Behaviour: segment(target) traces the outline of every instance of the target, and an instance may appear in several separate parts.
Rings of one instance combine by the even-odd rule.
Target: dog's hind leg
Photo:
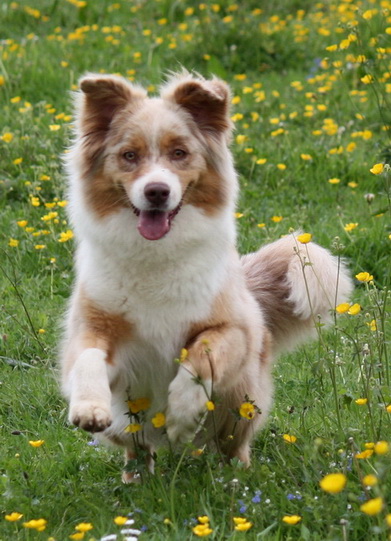
[[[141,452],[137,453],[133,448],[126,448],[125,453],[125,468],[122,475],[122,480],[124,484],[139,483],[142,481],[142,474],[137,470],[137,466],[135,466],[134,470],[129,468],[129,462],[134,461],[138,458],[145,459],[146,467],[150,474],[154,474],[154,467],[155,463],[154,456],[154,451],[152,447],[148,446],[139,446]],[[146,455],[144,457],[140,457],[141,453]]]

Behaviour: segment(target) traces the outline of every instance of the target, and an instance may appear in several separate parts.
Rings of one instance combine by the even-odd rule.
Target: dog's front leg
[[[115,367],[110,365],[108,357],[109,343],[106,339],[101,337],[101,333],[88,331],[73,326],[72,330],[63,348],[61,361],[62,365],[62,388],[70,403],[69,412],[69,421],[87,431],[98,432],[105,430],[112,423],[111,410],[111,395],[109,374],[115,377]]]
[[[188,442],[192,440],[198,425],[207,409],[207,402],[211,399],[213,390],[219,393],[219,389],[226,389],[233,386],[240,376],[241,365],[246,361],[249,345],[245,330],[228,325],[222,325],[217,329],[209,329],[199,334],[189,347],[186,359],[181,363],[177,375],[170,385],[166,424],[168,437],[173,444]]]
[[[69,385],[70,403],[69,418],[70,422],[88,431],[97,432],[105,430],[112,423],[111,412],[111,394],[108,375],[107,354],[104,350],[94,347],[89,347],[81,352],[76,359],[69,374]]]

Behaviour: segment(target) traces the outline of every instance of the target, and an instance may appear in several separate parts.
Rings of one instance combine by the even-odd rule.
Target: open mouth
[[[186,196],[190,189],[193,187],[194,183],[190,182],[187,186],[177,207],[170,211],[162,210],[157,208],[148,210],[141,210],[131,204],[134,213],[138,218],[137,228],[140,234],[147,240],[158,240],[165,236],[170,230],[172,222],[181,209]]]
[[[170,212],[156,209],[148,210],[140,210],[133,206],[133,210],[137,217],[139,218],[137,227],[140,234],[147,240],[158,240],[165,236],[170,230],[172,221],[181,209],[182,201],[177,207]]]

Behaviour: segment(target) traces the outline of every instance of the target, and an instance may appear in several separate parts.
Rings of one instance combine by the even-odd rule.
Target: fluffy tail
[[[292,234],[275,242],[262,247],[259,251],[243,256],[242,263],[249,288],[261,307],[267,325],[272,334],[275,354],[292,349],[300,343],[316,334],[315,324],[319,322],[325,324],[332,322],[332,313],[336,306],[349,298],[354,285],[344,264],[327,250],[314,243],[300,244]]]

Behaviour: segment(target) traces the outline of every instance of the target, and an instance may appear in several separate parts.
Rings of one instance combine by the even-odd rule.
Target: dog
[[[183,72],[171,76],[161,89],[159,97],[149,97],[144,89],[116,75],[88,74],[81,79],[76,98],[75,138],[65,160],[69,183],[69,213],[77,244],[75,263],[76,277],[67,315],[61,351],[62,390],[69,401],[69,422],[125,448],[125,461],[133,460],[141,450],[147,453],[149,470],[153,471],[153,455],[161,445],[209,444],[229,459],[236,457],[248,467],[251,441],[264,424],[272,403],[273,385],[271,374],[274,358],[317,333],[317,325],[330,323],[335,306],[349,298],[353,285],[344,264],[316,243],[301,244],[293,233],[241,258],[236,249],[235,207],[238,193],[238,183],[229,146],[232,127],[229,114],[230,90],[224,81]],[[136,475],[127,471],[123,480],[133,481]]]

